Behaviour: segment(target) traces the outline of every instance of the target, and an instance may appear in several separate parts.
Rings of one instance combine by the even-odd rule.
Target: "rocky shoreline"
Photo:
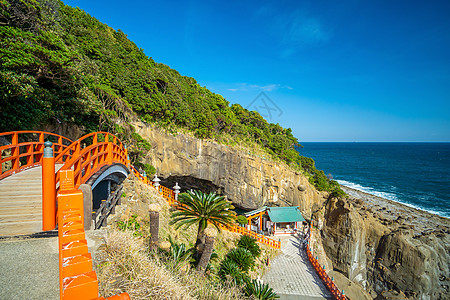
[[[450,219],[419,209],[391,200],[390,200],[342,185],[341,184],[341,187],[349,196],[352,202],[364,209],[378,214],[380,219],[386,224],[392,224],[392,222],[402,223],[405,225],[413,226],[415,231],[424,233],[429,230],[435,230],[439,228],[448,234],[450,229]]]
[[[450,256],[450,219],[424,211],[393,201],[342,186],[343,190],[350,196],[346,199],[330,199],[325,205],[322,211],[317,212],[314,218],[319,220],[323,248],[332,265],[332,269],[342,274],[365,290],[372,298],[381,299],[387,299],[387,294],[406,299],[450,299],[450,280],[449,276]]]

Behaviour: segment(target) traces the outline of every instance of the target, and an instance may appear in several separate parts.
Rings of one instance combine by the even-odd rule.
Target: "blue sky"
[[[278,108],[282,113],[274,113],[268,121],[292,128],[295,136],[301,141],[450,141],[450,1],[320,1],[144,1],[115,1],[69,0],[64,3],[82,9],[115,29],[121,29],[150,57],[177,70],[183,75],[194,77],[200,84],[223,96],[231,103],[238,103],[246,107],[256,99],[262,105],[256,105],[261,114],[268,115],[262,107]],[[257,98],[261,91],[265,97]]]

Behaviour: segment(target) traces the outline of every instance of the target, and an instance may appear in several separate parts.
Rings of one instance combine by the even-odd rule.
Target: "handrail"
[[[69,146],[57,155],[55,161],[61,160],[66,161],[59,171],[74,169],[74,182],[75,188],[78,188],[81,184],[86,182],[90,177],[104,166],[113,164],[114,163],[119,163],[127,166],[129,162],[127,159],[127,150],[122,142],[113,134],[106,132],[95,132],[86,135],[75,141]],[[60,171],[56,175],[56,186],[60,181]],[[99,141],[99,136],[104,136],[104,141]],[[86,146],[87,141],[91,143],[90,145]]]
[[[0,146],[0,180],[14,174],[30,168],[38,166],[42,164],[44,145],[45,139],[51,137],[56,140],[52,146],[54,153],[58,154],[65,151],[69,145],[73,143],[70,139],[54,133],[38,131],[17,131],[13,132],[6,132],[0,133],[0,137],[7,140],[8,144]],[[34,138],[37,133],[38,136],[37,141],[19,142],[20,138],[19,137],[24,134],[32,134]],[[4,171],[3,164],[10,161],[11,161],[11,168]],[[5,154],[3,153],[9,150],[10,154],[3,155]],[[60,160],[56,160],[56,162],[63,162]]]
[[[93,139],[92,143],[94,144],[98,142],[98,136],[101,135],[105,135],[105,141],[107,142],[109,138],[109,136],[113,136],[114,141],[118,141],[120,146],[123,146],[122,142],[114,135],[108,132],[104,132],[100,131],[102,132],[96,132],[90,133],[85,135],[73,142],[71,143],[80,145],[82,141],[86,141],[88,138],[92,137]],[[55,160],[59,160],[64,156],[70,155],[70,151],[75,149],[72,148],[76,146],[74,145],[70,145],[69,147],[60,153],[55,158]]]
[[[310,241],[312,230],[312,226],[311,224],[310,233],[308,237],[308,242],[306,246],[306,252],[309,260],[321,279],[331,293],[335,299],[340,300],[348,300],[348,296],[347,298],[338,288],[334,282],[329,276],[312,253],[310,247]]]
[[[255,239],[262,244],[264,244],[276,249],[281,249],[281,241],[277,241],[275,240],[242,227],[234,225],[226,226],[219,224],[220,228],[228,231],[250,236]],[[159,185],[158,188],[158,192],[168,201],[170,206],[177,208],[179,207],[179,203],[175,199],[175,195],[174,191],[169,188]],[[145,177],[137,170],[133,166],[129,166],[131,170],[136,177],[145,184],[149,185],[154,187],[153,182]]]

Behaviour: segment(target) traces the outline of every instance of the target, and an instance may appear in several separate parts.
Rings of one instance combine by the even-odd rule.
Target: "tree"
[[[205,241],[205,247],[198,264],[197,266],[197,270],[201,273],[205,271],[212,254],[213,253],[214,241],[217,234],[217,231],[212,228],[206,228],[204,232],[205,236],[206,236]]]
[[[161,209],[161,207],[157,204],[150,204],[149,207],[150,228],[150,250],[156,250],[158,246],[159,238],[159,213]]]
[[[242,215],[238,215],[240,216],[237,216],[237,222],[242,226],[247,225],[248,223],[248,221],[246,217]]]
[[[229,225],[234,224],[236,218],[230,201],[226,200],[225,198],[214,193],[205,194],[200,191],[194,191],[180,194],[178,200],[180,204],[179,210],[173,213],[172,212],[170,224],[172,225],[176,224],[177,229],[182,226],[186,226],[188,227],[195,224],[198,224],[197,240],[195,245],[196,253],[196,259],[198,260],[201,256],[204,246],[204,231],[210,223],[216,227],[220,232],[220,225],[228,226]]]

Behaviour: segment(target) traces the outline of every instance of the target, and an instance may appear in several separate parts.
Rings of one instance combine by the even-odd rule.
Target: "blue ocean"
[[[450,143],[318,143],[305,142],[300,144],[304,147],[298,149],[301,155],[313,158],[316,163],[316,167],[329,174],[342,185],[404,204],[450,218]]]

